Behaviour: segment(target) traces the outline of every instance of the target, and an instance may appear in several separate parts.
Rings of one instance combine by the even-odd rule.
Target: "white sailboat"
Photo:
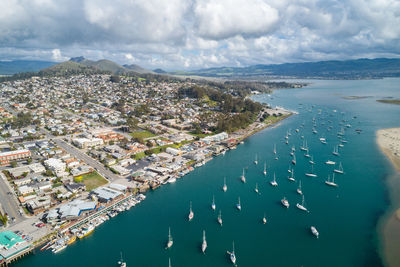
[[[120,252],[121,256],[121,258],[118,262],[118,265],[121,267],[126,267],[127,266],[125,261],[124,263],[122,256],[122,252]]]
[[[296,191],[297,191],[298,194],[302,195],[303,193],[302,192],[301,179],[299,182],[299,186]]]
[[[221,210],[220,209],[219,214],[217,218],[218,223],[222,226],[223,223],[222,218]]]
[[[255,157],[254,164],[257,165],[258,164],[257,153]]]
[[[293,165],[296,165],[296,157],[294,153],[293,155],[293,157],[292,161],[291,161]]]
[[[264,212],[264,217],[262,219],[263,224],[266,224],[267,222],[266,216]]]
[[[313,226],[310,227],[310,228],[313,235],[317,237],[318,238],[319,237],[319,233],[315,227]]]
[[[273,186],[278,186],[278,183],[276,181],[276,176],[274,172],[273,181],[272,181],[269,183]]]
[[[167,266],[172,267],[171,263],[171,259],[169,257],[169,265]]]
[[[306,152],[304,155],[305,157],[310,158],[311,157],[309,153],[309,149],[307,147]]]
[[[309,212],[305,206],[304,197],[304,195],[302,195],[302,202],[301,204],[297,203],[296,206],[297,208],[304,211]]]
[[[328,159],[325,163],[325,164],[330,165],[335,165],[336,163],[336,162],[329,160]]]
[[[203,239],[201,249],[203,253],[205,253],[207,246],[206,238],[205,234],[205,230],[203,230]]]
[[[300,148],[300,150],[305,151],[307,151],[308,147],[307,146],[307,141],[305,140],[303,140],[303,144]]]
[[[281,201],[282,205],[287,208],[289,208],[289,204],[288,200],[284,197]]]
[[[232,252],[227,251],[227,252],[230,256],[230,259],[233,264],[236,264],[236,258],[234,246],[234,241],[233,243],[233,247]]]
[[[241,181],[244,183],[246,183],[246,180],[244,168],[243,169],[242,176],[241,177]]]
[[[333,151],[332,154],[336,156],[339,156],[340,155],[338,151],[338,146],[335,146]]]
[[[237,202],[236,207],[240,212],[241,208],[240,197],[238,197],[238,204]]]
[[[288,181],[289,180],[293,182],[295,182],[294,173],[294,169],[292,169],[291,172],[291,176],[288,177]]]
[[[326,181],[325,180],[325,184],[329,186],[337,187],[339,186],[335,183],[334,178],[334,172],[333,175],[332,180],[330,180],[330,176],[328,174],[328,177]]]
[[[276,145],[274,143],[273,152],[275,155],[277,154],[276,149]]]
[[[326,139],[327,138],[323,138],[323,137],[319,139],[322,144],[327,144]]]
[[[313,160],[313,156],[311,156],[311,158],[309,162],[311,164],[315,164],[315,162]]]
[[[225,193],[227,191],[226,178],[225,176],[224,178],[224,184],[222,188],[222,189]]]
[[[166,249],[170,248],[171,246],[172,248],[173,243],[173,239],[171,233],[170,226],[169,229],[168,240],[167,242]]]
[[[305,173],[306,176],[312,177],[316,177],[318,176],[314,173],[313,166],[312,164],[311,167],[311,172],[309,173]]]
[[[265,161],[264,165],[264,169],[263,172],[264,176],[267,174],[266,163]]]
[[[216,210],[215,198],[213,194],[213,198],[211,206],[212,210],[216,211],[214,210]]]
[[[194,217],[194,213],[192,209],[192,203],[190,200],[190,209],[188,217],[188,220],[191,221]]]
[[[258,194],[259,194],[258,185],[258,183],[256,183],[254,191]]]
[[[340,161],[338,169],[334,169],[334,172],[341,174],[343,174],[344,173],[343,168],[341,163]]]

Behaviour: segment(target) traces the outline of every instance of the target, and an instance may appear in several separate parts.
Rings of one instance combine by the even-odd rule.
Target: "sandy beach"
[[[391,206],[382,219],[379,231],[383,241],[382,244],[383,247],[382,254],[385,264],[389,266],[400,266],[400,256],[398,252],[400,249],[400,128],[393,128],[389,129],[382,129],[377,132],[377,143],[382,151],[390,160],[397,171],[394,175],[390,175],[387,180],[387,184],[390,195]]]
[[[395,168],[399,173],[400,171],[400,128],[391,128],[389,129],[384,129],[378,130],[377,135],[377,141],[379,146],[385,154],[390,160],[393,164]]]

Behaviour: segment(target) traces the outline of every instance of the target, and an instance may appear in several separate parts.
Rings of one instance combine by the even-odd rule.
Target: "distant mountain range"
[[[202,69],[188,72],[173,72],[177,75],[192,75],[212,77],[246,77],[263,76],[273,78],[311,78],[334,79],[359,79],[372,78],[395,77],[400,77],[400,59],[395,59],[379,58],[377,59],[363,59],[340,61],[327,61],[296,63],[291,63],[267,65],[256,65],[245,67],[226,67]]]
[[[16,60],[12,61],[0,61],[0,75],[11,75],[16,73],[25,72],[36,72],[42,69],[47,68],[56,64],[58,64],[55,62],[45,61],[23,60]]]

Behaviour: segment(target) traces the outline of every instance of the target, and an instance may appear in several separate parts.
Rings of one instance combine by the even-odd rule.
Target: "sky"
[[[91,60],[109,59],[122,64],[137,64],[150,69],[161,68],[168,70],[186,70],[225,66],[245,66],[257,64],[277,64],[281,63],[329,60],[342,60],[359,58],[400,57],[400,0],[198,0],[1,0],[0,17],[0,60],[30,59],[63,62],[71,57],[82,56]]]

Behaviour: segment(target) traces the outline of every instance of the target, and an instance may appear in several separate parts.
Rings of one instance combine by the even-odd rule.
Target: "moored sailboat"
[[[194,217],[194,213],[192,209],[192,203],[190,200],[190,209],[188,217],[188,220],[191,221]]]
[[[273,181],[270,181],[270,184],[273,186],[278,186],[278,183],[276,181],[276,176],[274,172]]]
[[[167,242],[166,249],[171,248],[173,244],[173,239],[171,233],[170,226],[169,229],[168,240]]]
[[[242,177],[241,175],[241,181],[244,183],[246,183],[246,179],[244,169],[243,167]]]
[[[205,252],[207,247],[207,243],[205,234],[205,230],[203,230],[203,239],[201,249],[204,254]]]
[[[302,195],[303,194],[302,191],[301,179],[299,182],[299,186],[296,191],[297,191],[298,194]]]
[[[213,198],[211,206],[212,210],[216,210],[215,198],[213,194]]]
[[[231,262],[234,264],[236,264],[236,256],[235,254],[234,241],[232,245],[232,252],[227,251],[228,255],[229,254]]]
[[[305,173],[306,176],[312,177],[316,177],[318,176],[314,173],[313,166],[312,164],[311,167],[311,172],[309,173]]]
[[[217,218],[218,223],[222,226],[223,223],[222,218],[221,210],[220,209],[219,214]]]
[[[330,176],[328,174],[328,177],[326,181],[325,180],[325,184],[329,186],[337,187],[339,186],[335,183],[334,176],[334,172],[333,175],[332,180],[330,180]]]
[[[222,188],[222,189],[225,193],[227,191],[226,178],[225,176],[224,178],[224,184]]]
[[[287,199],[286,198],[285,196],[281,201],[281,203],[284,207],[289,208],[289,203]]]
[[[336,169],[332,170],[336,173],[343,174],[344,173],[343,168],[341,163],[340,161],[338,169]]]
[[[297,203],[296,206],[297,208],[304,211],[309,212],[307,208],[305,206],[304,195],[302,195],[302,202],[301,204]]]
[[[240,197],[238,197],[238,204],[237,202],[236,207],[240,212],[241,208]]]

